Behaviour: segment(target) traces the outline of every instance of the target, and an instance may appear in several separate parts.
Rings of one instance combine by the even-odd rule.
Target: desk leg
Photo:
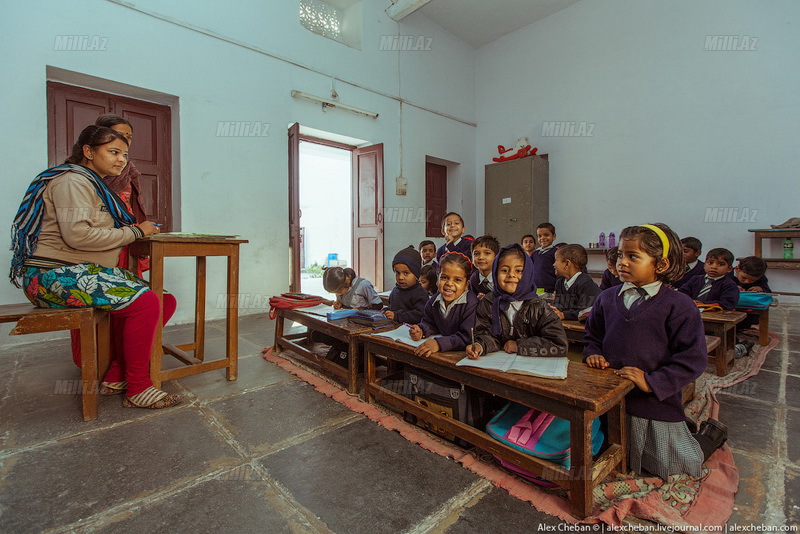
[[[83,416],[84,421],[90,421],[97,418],[99,401],[98,392],[98,372],[97,368],[98,350],[96,323],[94,314],[83,314],[80,327],[81,381],[81,397]]]
[[[765,309],[763,310],[759,310],[758,316],[759,326],[759,345],[764,346],[768,345],[769,341],[769,309]]]
[[[239,276],[239,251],[238,245],[233,247],[227,262],[227,289],[229,300],[233,294],[236,298],[236,306],[228,305],[226,309],[226,354],[228,361],[228,366],[226,369],[226,376],[227,380],[236,380],[238,376],[238,298]]]
[[[591,514],[593,503],[593,482],[592,478],[593,472],[592,446],[591,433],[593,420],[588,418],[587,412],[582,412],[578,418],[571,420],[570,430],[571,438],[571,459],[570,478],[572,478],[572,488],[570,494],[570,499],[573,511],[578,518],[584,518]]]
[[[627,462],[627,436],[625,403],[624,398],[622,401],[607,412],[608,444],[619,444],[623,452],[619,467],[619,472],[626,473],[628,469]]]
[[[156,241],[151,244],[150,288],[159,298],[163,308],[163,275],[164,263],[163,246]],[[156,329],[150,363],[150,377],[154,388],[161,388],[161,372],[163,352],[163,313],[158,322]]]
[[[281,352],[281,347],[279,341],[284,335],[284,328],[285,320],[283,315],[278,309],[276,316],[276,320],[274,340],[272,349],[274,354],[277,355]]]
[[[375,361],[375,354],[369,351],[365,347],[364,351],[365,355],[364,387],[364,394],[365,402],[372,403],[373,401],[370,385],[374,383],[376,378]]]
[[[194,356],[197,360],[204,361],[204,356],[205,313],[206,291],[206,257],[198,256],[196,259],[196,299],[195,306],[194,351]]]
[[[360,352],[361,345],[355,336],[350,336],[350,340],[348,344],[348,377],[347,390],[350,395],[358,395],[358,373],[359,361],[361,356]]]
[[[723,349],[722,353],[723,353],[722,363],[717,362],[717,376],[727,376],[729,368],[733,363],[735,359],[736,327],[726,325],[722,341],[720,345]]]

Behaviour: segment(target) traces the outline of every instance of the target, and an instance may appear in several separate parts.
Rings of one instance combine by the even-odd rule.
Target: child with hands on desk
[[[469,359],[478,359],[481,355],[502,350],[524,356],[565,356],[567,351],[567,338],[561,322],[545,301],[537,297],[533,277],[533,267],[531,258],[518,243],[501,248],[493,264],[494,287],[491,293],[485,295],[477,307],[475,323],[475,340],[465,348]]]
[[[380,297],[375,290],[371,282],[363,278],[358,277],[354,270],[350,268],[337,267],[326,268],[323,274],[323,286],[325,290],[336,295],[335,301],[327,299],[323,300],[326,305],[330,305],[337,309],[345,308],[362,309],[373,309],[380,310],[383,306]]]
[[[472,270],[472,264],[467,256],[458,252],[450,252],[441,256],[439,263],[438,293],[430,298],[424,308],[422,321],[418,324],[410,327],[409,334],[412,340],[418,341],[424,337],[439,334],[437,338],[427,340],[414,350],[415,355],[426,356],[436,352],[463,350],[469,342],[475,319],[475,310],[479,299],[468,288],[469,280]]]
[[[681,277],[685,270],[685,261],[677,235],[663,223],[626,227],[620,235],[620,247],[617,268],[623,286],[609,288],[599,295],[587,320],[584,353],[587,366],[600,369],[613,368],[615,374],[632,381],[636,387],[625,397],[628,417],[629,468],[639,473],[646,471],[667,480],[670,475],[684,473],[695,477],[700,476],[702,463],[727,439],[727,429],[711,418],[696,436],[691,434],[686,422],[682,402],[682,388],[695,380],[705,370],[708,360],[702,319],[690,297],[669,287],[669,283]]]
[[[410,245],[396,254],[393,260],[392,265],[396,279],[396,284],[389,296],[389,305],[383,312],[386,317],[399,323],[418,323],[422,317],[424,307],[429,298],[427,290],[420,284],[419,279],[421,272],[421,255]]]

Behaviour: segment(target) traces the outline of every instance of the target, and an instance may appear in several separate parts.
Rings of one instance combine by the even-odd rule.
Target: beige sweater
[[[107,267],[116,267],[122,247],[132,242],[143,235],[140,229],[135,226],[114,227],[114,221],[92,184],[88,179],[76,173],[69,172],[50,181],[43,194],[44,208],[43,222],[34,256],[72,263],[94,263]]]

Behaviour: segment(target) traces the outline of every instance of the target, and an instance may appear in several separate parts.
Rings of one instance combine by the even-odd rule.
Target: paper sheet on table
[[[389,339],[415,347],[419,346],[430,338],[424,338],[417,341],[412,340],[409,333],[409,328],[402,324],[399,328],[390,331],[372,334],[372,335],[376,336],[389,338]]]
[[[533,376],[545,378],[567,379],[568,359],[564,357],[539,357],[521,356],[516,354],[499,351],[481,356],[477,361],[465,358],[455,364],[458,366],[467,366]]]

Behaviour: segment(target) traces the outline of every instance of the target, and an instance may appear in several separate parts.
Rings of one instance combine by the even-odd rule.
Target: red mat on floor
[[[725,525],[732,511],[734,496],[738,486],[738,474],[730,449],[726,446],[716,452],[705,464],[702,477],[675,476],[666,482],[657,477],[649,478],[630,476],[614,472],[594,490],[595,504],[594,515],[581,521],[573,516],[564,490],[546,490],[522,480],[492,463],[487,463],[485,457],[443,441],[391,414],[350,395],[340,387],[280,356],[274,354],[269,346],[263,350],[264,358],[313,385],[315,389],[388,429],[399,432],[406,439],[442,456],[448,457],[517,498],[529,502],[539,510],[569,522],[603,523],[619,526],[628,515],[677,528],[684,527],[694,530],[700,527]]]

